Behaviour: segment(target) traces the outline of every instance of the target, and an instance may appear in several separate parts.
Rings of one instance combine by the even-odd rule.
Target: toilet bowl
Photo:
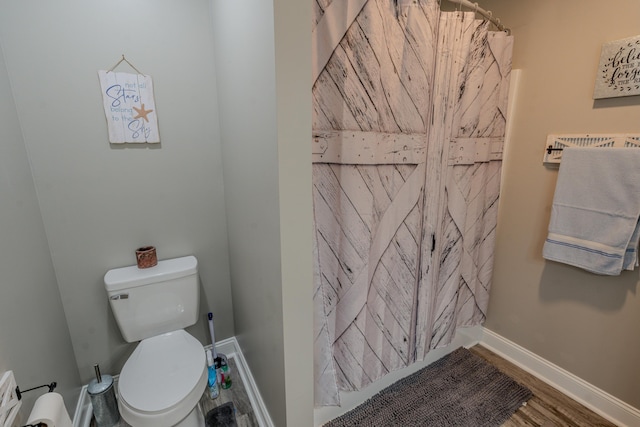
[[[197,272],[197,259],[191,256],[159,261],[156,266],[142,269],[132,266],[110,270],[105,274],[104,281],[112,311],[124,339],[131,343],[139,341],[134,351],[125,363],[118,379],[119,409],[123,419],[133,427],[205,427],[204,417],[199,406],[199,400],[205,390],[208,376],[204,348],[199,341],[183,329],[196,323],[199,312],[199,282]]]
[[[122,416],[130,425],[138,427],[183,426],[204,427],[204,417],[197,404],[207,385],[207,372],[203,348],[199,341],[182,329],[143,340],[138,345],[125,364],[120,374],[118,385],[120,411]]]

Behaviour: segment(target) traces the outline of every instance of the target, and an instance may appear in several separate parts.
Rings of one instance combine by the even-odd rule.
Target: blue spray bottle
[[[209,396],[212,400],[219,396],[219,391],[217,377],[216,369],[214,364],[214,360],[211,349],[207,349],[206,354],[208,370],[208,383]]]

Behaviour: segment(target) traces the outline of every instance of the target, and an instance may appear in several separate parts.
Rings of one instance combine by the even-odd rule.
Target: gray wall
[[[311,233],[310,92],[309,3],[284,0],[274,3],[255,0],[233,1],[213,0],[213,11],[225,187],[236,334],[276,426],[303,426],[313,424],[312,380]]]
[[[190,330],[205,343],[209,342],[204,313],[214,310],[218,340],[233,335],[236,320],[238,337],[276,425],[312,425],[312,365],[310,144],[309,29],[310,4],[288,0],[276,0],[275,4],[261,2],[153,1],[99,3],[69,0],[48,4],[28,0],[0,4],[0,41],[5,47],[9,79],[2,63],[0,80],[3,132],[12,138],[0,163],[8,168],[11,186],[0,189],[16,199],[15,204],[2,206],[1,229],[13,238],[2,240],[3,270],[2,302],[21,301],[0,313],[0,367],[37,378],[54,371],[72,409],[80,386],[92,377],[92,364],[100,362],[103,372],[117,373],[133,347],[123,342],[107,304],[101,278],[108,269],[134,263],[133,250],[140,245],[155,244],[161,259],[189,254],[199,257],[203,296],[201,322]],[[96,71],[110,68],[124,53],[137,68],[153,76],[162,143],[158,146],[109,146]],[[227,187],[229,247],[223,190],[213,33],[219,38],[220,80]],[[9,329],[16,313],[27,313],[30,307],[42,314],[44,326],[36,317]],[[37,251],[28,261],[19,254],[27,249]],[[233,273],[233,292],[237,302],[232,304],[230,266]],[[20,282],[20,286],[4,286],[4,280]],[[13,90],[16,103],[3,93]]]
[[[94,2],[63,0],[53,3],[25,0],[0,4],[0,43],[4,48],[18,115],[10,98],[4,64],[0,64],[1,151],[0,260],[0,369],[15,369],[20,383],[46,382],[53,373],[67,399],[81,383],[74,367],[74,352],[85,383],[94,362],[101,362],[104,371],[117,370],[131,347],[124,344],[110,314],[101,281],[106,269],[133,263],[132,249],[143,244],[155,244],[162,258],[194,253],[202,261],[203,314],[211,307],[216,314],[219,339],[233,334],[229,262],[232,275],[237,334],[277,425],[310,425],[311,353],[306,340],[311,336],[310,259],[308,198],[310,194],[307,123],[311,104],[305,84],[309,20],[306,2],[276,0],[271,4],[250,0],[231,2],[213,0],[214,11],[232,13],[213,17],[215,23],[229,29],[231,47],[216,45],[220,57],[234,62],[219,65],[222,132],[227,177],[225,201],[223,194],[212,41],[209,2],[157,0]],[[601,43],[637,34],[640,10],[636,0],[511,2],[503,0],[484,0],[483,4],[511,27],[516,38],[513,66],[523,70],[505,173],[493,289],[487,327],[557,364],[638,408],[640,342],[636,329],[640,321],[637,272],[607,279],[541,260],[541,254],[557,172],[541,166],[542,146],[548,133],[594,132],[638,132],[639,97],[594,102],[591,98]],[[122,54],[154,78],[162,141],[160,149],[109,147],[95,71],[112,66]],[[228,206],[231,256],[227,252],[225,202]],[[40,315],[17,324],[14,319],[32,309]],[[206,326],[200,323],[193,331],[206,342]],[[70,332],[73,351],[60,306],[60,296]],[[28,172],[30,160],[36,188]],[[38,212],[36,189],[44,224]]]
[[[72,414],[80,388],[79,376],[54,272],[27,154],[23,140],[3,56],[0,49],[0,273],[0,375],[7,370],[13,370],[17,382],[22,390],[56,381],[58,385],[56,390],[62,394]],[[21,412],[20,425],[25,424],[32,404],[46,389],[24,393],[23,405],[27,410]]]
[[[638,35],[640,16],[640,5],[637,0],[615,0],[604,2],[594,0],[570,1],[540,0],[533,2],[498,0],[486,0],[481,3],[511,28],[515,37],[513,66],[523,71],[516,101],[512,133],[505,162],[493,285],[487,322],[487,327],[633,406],[640,409],[640,341],[637,330],[640,323],[639,271],[624,273],[618,277],[597,276],[569,266],[543,260],[541,253],[547,229],[558,170],[542,166],[543,148],[548,134],[569,133],[640,133],[640,96],[594,101],[592,97],[602,43]]]
[[[311,37],[309,29],[312,2],[293,0],[274,0],[275,52],[278,137],[279,178],[282,274],[284,351],[287,426],[311,426],[313,421],[313,356],[312,247],[312,173],[310,136],[311,132]]]
[[[205,313],[210,309],[216,314],[216,338],[221,339],[234,335],[216,96],[212,33],[208,0],[182,2],[156,0],[93,2],[74,0],[47,2],[30,0],[0,4],[0,35],[37,192],[58,286],[64,309],[81,378],[85,384],[92,376],[93,363],[100,363],[104,373],[118,372],[133,347],[123,341],[111,314],[101,279],[108,269],[135,264],[134,249],[143,245],[156,245],[160,259],[193,254],[199,258],[202,284],[201,322],[190,329],[205,344],[209,343]],[[109,146],[96,71],[110,68],[124,55],[140,70],[153,76],[161,139],[160,147]],[[52,293],[55,282],[49,261],[46,279],[30,286],[47,286]],[[125,65],[117,71],[133,71]],[[46,349],[39,357],[50,358]]]
[[[273,26],[273,6],[269,1],[219,1],[212,1],[214,34],[218,84],[223,161],[231,274],[236,336],[252,371],[275,425],[285,426],[284,344],[282,308],[278,173]]]

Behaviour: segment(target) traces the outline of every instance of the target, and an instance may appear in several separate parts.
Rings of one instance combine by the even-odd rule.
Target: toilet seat
[[[126,362],[120,374],[118,388],[122,406],[121,411],[124,419],[131,424],[130,418],[135,418],[135,425],[170,425],[174,425],[187,415],[196,405],[206,386],[207,374],[204,349],[198,340],[182,329],[142,340]],[[161,423],[157,423],[159,418],[163,419]]]

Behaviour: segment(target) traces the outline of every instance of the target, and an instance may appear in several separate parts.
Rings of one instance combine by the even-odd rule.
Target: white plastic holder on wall
[[[18,398],[16,391],[16,382],[12,371],[6,371],[0,378],[0,427],[11,427],[17,415],[22,403]]]
[[[548,165],[561,164],[562,150],[569,147],[604,147],[627,148],[640,148],[640,134],[549,134],[545,143],[543,163]]]

